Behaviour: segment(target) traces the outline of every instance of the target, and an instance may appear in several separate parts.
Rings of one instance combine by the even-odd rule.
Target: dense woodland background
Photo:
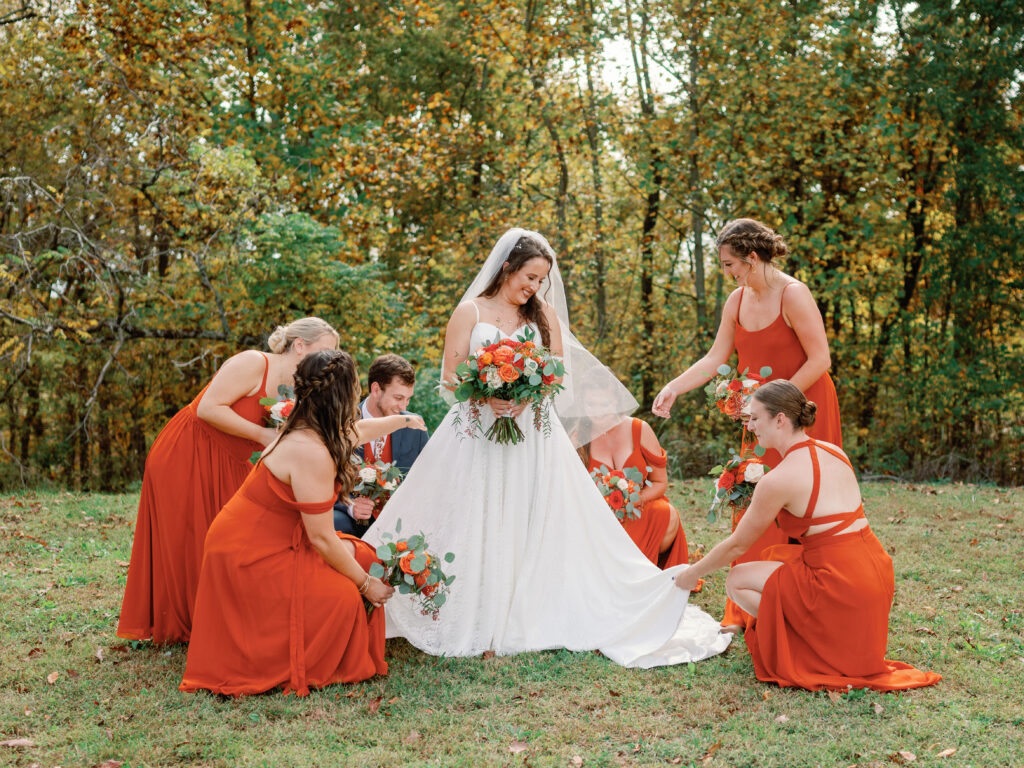
[[[863,473],[1021,483],[1024,475],[1024,227],[1024,126],[1021,107],[1024,7],[1018,2],[830,2],[750,0],[476,0],[446,1],[150,0],[95,2],[6,0],[0,14],[0,488],[43,483],[110,490],[140,478],[148,445],[169,416],[189,401],[228,355],[261,344],[274,325],[311,313],[333,322],[363,366],[382,351],[399,351],[421,366],[416,408],[436,422],[443,406],[430,393],[448,314],[497,237],[510,224],[544,231],[559,254],[577,334],[627,382],[646,407],[664,382],[707,349],[729,289],[716,266],[713,237],[725,221],[740,214],[764,219],[788,236],[793,252],[785,268],[810,285],[826,321],[848,448]],[[659,429],[679,473],[704,474],[732,436],[695,393]]]

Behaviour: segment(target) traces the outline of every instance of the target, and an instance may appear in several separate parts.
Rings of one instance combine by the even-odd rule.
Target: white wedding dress
[[[719,623],[702,610],[687,604],[688,594],[674,586],[673,577],[683,565],[663,571],[651,563],[629,538],[601,496],[553,411],[549,438],[533,428],[533,411],[528,407],[517,420],[527,439],[509,447],[463,434],[469,423],[467,404],[454,404],[364,539],[375,547],[400,519],[402,538],[423,531],[431,550],[440,555],[451,550],[456,557],[444,570],[457,576],[437,620],[421,614],[410,596],[397,594],[385,604],[387,637],[404,637],[417,648],[432,655],[471,656],[490,650],[501,655],[558,648],[580,651],[597,649],[619,665],[643,668],[701,660],[724,651],[733,636],[719,633]],[[479,321],[472,330],[470,350],[491,342],[498,335],[497,327]],[[494,419],[489,407],[481,408],[481,423],[485,432]],[[461,413],[461,428],[452,422]]]

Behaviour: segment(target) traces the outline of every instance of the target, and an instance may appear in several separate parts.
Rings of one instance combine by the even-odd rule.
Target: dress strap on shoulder
[[[741,286],[740,290],[740,294],[737,307],[737,323],[739,320],[739,311],[742,305],[743,295],[744,297],[745,288]]]
[[[642,423],[640,419],[634,417],[632,420],[632,440],[635,446],[641,446],[641,437]]]
[[[785,293],[787,288],[793,283],[787,282],[783,288],[780,294],[780,302],[779,315],[781,316],[783,311],[784,299]]]
[[[474,307],[476,314],[476,322],[480,323],[480,314],[479,307],[474,297],[470,302]]]
[[[808,518],[812,515],[815,508],[820,489],[820,468],[816,448],[819,444],[812,438],[795,444],[786,451],[784,458],[794,451],[805,447],[809,449],[812,466],[812,488],[809,500],[803,517]]]
[[[265,361],[265,366],[261,382],[260,389],[265,395],[269,393],[266,392],[266,387],[269,371],[269,356],[261,351]]]
[[[852,464],[846,455],[838,451],[833,449],[827,445],[817,443],[817,447],[823,450],[844,462],[851,470],[853,469]]]

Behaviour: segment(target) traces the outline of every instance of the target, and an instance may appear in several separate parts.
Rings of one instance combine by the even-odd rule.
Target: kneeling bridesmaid
[[[247,480],[216,517],[207,533],[182,691],[205,689],[228,695],[259,693],[279,686],[303,696],[311,688],[339,682],[355,682],[386,673],[384,610],[374,610],[368,618],[363,598],[380,607],[394,592],[392,587],[366,573],[375,558],[373,548],[358,539],[334,531],[331,511],[339,490],[350,491],[356,472],[350,458],[353,448],[403,427],[425,428],[418,416],[400,415],[356,422],[360,383],[352,358],[343,351],[325,350],[306,355],[295,372],[296,408]]]
[[[765,383],[754,393],[748,428],[765,448],[778,450],[784,459],[759,481],[748,510],[733,533],[711,550],[703,559],[675,577],[678,587],[689,590],[698,578],[725,566],[748,548],[776,519],[786,535],[799,539],[800,545],[780,545],[764,551],[765,560],[739,564],[732,569],[725,584],[730,598],[756,619],[745,635],[758,679],[811,690],[861,688],[888,691],[934,685],[942,676],[885,658],[894,584],[893,562],[867,524],[856,477],[847,456],[834,445],[809,438],[804,429],[814,424],[816,408],[793,383],[781,379]]]

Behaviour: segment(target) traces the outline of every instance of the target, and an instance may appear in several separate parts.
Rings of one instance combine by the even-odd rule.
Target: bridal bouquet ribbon
[[[590,474],[609,507],[620,521],[640,519],[641,512],[640,492],[644,486],[644,479],[639,470],[632,466],[610,471],[604,464],[598,468],[591,470]]]
[[[735,454],[723,465],[716,465],[708,474],[718,477],[707,520],[714,520],[727,506],[732,509],[734,517],[742,514],[748,507],[757,483],[770,468],[757,457],[745,459]]]
[[[504,339],[479,348],[455,369],[459,384],[453,393],[458,402],[469,402],[469,426],[464,434],[475,436],[482,433],[480,405],[489,398],[530,403],[533,411],[533,426],[546,435],[550,435],[550,399],[564,387],[555,381],[566,373],[562,360],[534,341],[535,333],[528,327],[524,334],[514,339]],[[492,441],[501,444],[517,444],[526,437],[512,416],[503,416],[496,419],[484,436]]]
[[[401,520],[397,519],[394,534],[387,532],[381,534],[382,543],[376,548],[376,555],[379,561],[371,564],[369,574],[395,587],[400,594],[413,596],[418,603],[422,614],[437,620],[440,608],[445,604],[451,585],[455,579],[455,575],[445,575],[441,566],[442,558],[429,551],[423,532],[403,539],[396,538],[401,531]],[[455,556],[450,552],[443,556],[444,563],[451,563]],[[367,609],[372,612],[372,605]]]
[[[278,396],[261,398],[258,403],[267,409],[267,425],[280,429],[288,419],[295,405],[295,398],[293,390],[286,385],[279,385],[278,390]]]
[[[357,471],[359,480],[353,487],[352,494],[369,498],[373,503],[373,518],[377,517],[390,496],[400,483],[403,476],[399,467],[392,463],[380,461],[360,463]],[[365,521],[355,521],[369,526],[370,520]]]
[[[745,420],[749,413],[749,408],[752,395],[764,380],[771,376],[772,370],[769,366],[762,367],[757,375],[749,374],[747,369],[740,373],[730,366],[723,364],[717,370],[718,375],[706,385],[705,390],[709,405],[716,406],[718,410],[734,421]]]

